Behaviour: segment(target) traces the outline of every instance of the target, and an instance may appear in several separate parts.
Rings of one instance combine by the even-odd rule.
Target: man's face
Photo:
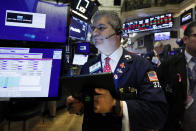
[[[110,24],[109,25],[108,18],[105,16],[103,16],[92,24],[92,31],[93,29],[92,36],[92,40],[98,50],[105,54],[111,53],[111,52],[119,47],[117,41],[117,34],[116,36],[115,31]]]
[[[196,27],[193,27],[192,30],[192,32],[190,36],[185,36],[183,37],[184,43],[186,46],[186,51],[190,53],[191,55],[196,57]]]

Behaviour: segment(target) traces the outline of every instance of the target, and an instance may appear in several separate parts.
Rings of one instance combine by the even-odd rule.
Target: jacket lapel
[[[187,76],[186,61],[185,56],[184,54],[180,54],[180,56],[176,59],[174,61],[174,67],[176,67],[176,73],[175,71],[178,80],[178,84],[179,82],[182,86],[180,87],[186,87],[180,90],[184,90],[181,92],[184,92],[184,96],[182,97],[186,97],[187,87]]]
[[[130,66],[133,61],[133,57],[135,57],[130,53],[124,49],[123,50],[123,54],[120,59],[118,63],[114,72],[114,77],[116,85],[119,85],[117,84],[122,82],[117,82],[117,80],[120,81],[125,75],[126,77],[126,72],[130,71],[130,67],[132,66]]]

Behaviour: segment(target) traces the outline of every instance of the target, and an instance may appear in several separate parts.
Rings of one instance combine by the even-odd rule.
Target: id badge
[[[187,97],[185,109],[187,109],[193,104],[194,100],[192,97],[193,96],[187,95]]]
[[[99,70],[101,69],[101,62],[98,62],[93,65],[89,67],[89,70],[90,74],[94,73]]]

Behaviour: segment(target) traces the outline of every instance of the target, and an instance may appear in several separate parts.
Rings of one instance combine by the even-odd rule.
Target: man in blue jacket
[[[151,65],[148,61],[141,57],[130,53],[124,49],[120,46],[121,32],[121,23],[120,19],[116,13],[111,11],[99,11],[95,13],[92,19],[92,40],[96,47],[100,53],[97,58],[91,60],[86,63],[81,70],[81,74],[85,74],[107,72],[113,72],[114,76],[115,86],[120,99],[114,99],[108,90],[95,88],[95,93],[100,95],[94,95],[94,111],[90,111],[84,108],[82,102],[81,102],[72,96],[67,97],[67,103],[72,105],[69,111],[71,113],[75,113],[79,112],[83,107],[84,110],[83,131],[146,131],[150,129],[154,130],[162,128],[164,124],[166,118],[167,110],[165,97],[163,92],[158,81],[156,73]]]

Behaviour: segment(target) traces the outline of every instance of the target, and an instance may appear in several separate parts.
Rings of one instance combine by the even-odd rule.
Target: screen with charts
[[[28,48],[4,47],[0,47],[0,98],[58,98],[60,92],[59,79],[61,75],[62,56],[63,50],[62,48]]]
[[[58,4],[54,1],[40,0],[4,0],[6,1],[1,1],[0,8],[0,28],[1,26],[0,35],[0,39],[9,40],[35,41],[42,42],[49,42],[62,43],[66,42],[67,21],[68,13],[69,6],[65,4]]]
[[[72,17],[71,23],[69,27],[69,37],[73,39],[82,40],[84,41],[86,39],[86,35],[88,31],[88,24],[82,20],[78,18],[74,17]]]

